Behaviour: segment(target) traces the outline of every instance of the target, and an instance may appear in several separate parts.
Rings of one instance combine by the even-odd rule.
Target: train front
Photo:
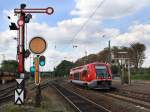
[[[107,64],[101,63],[103,64],[95,64],[93,65],[93,69],[94,73],[93,74],[94,79],[91,83],[87,84],[89,85],[89,87],[96,89],[110,89],[112,80],[112,75],[111,70],[109,65]]]

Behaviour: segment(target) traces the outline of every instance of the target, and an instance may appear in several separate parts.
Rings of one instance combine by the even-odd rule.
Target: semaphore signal
[[[21,3],[20,8],[18,8],[14,9],[15,16],[16,14],[19,18],[18,19],[18,23],[17,21],[18,27],[15,23],[11,23],[10,28],[10,30],[18,30],[18,48],[17,46],[18,50],[17,48],[18,62],[18,74],[20,74],[20,78],[23,79],[25,78],[24,72],[25,72],[24,66],[25,58],[26,58],[30,55],[29,50],[25,49],[25,24],[30,22],[30,20],[32,17],[31,13],[44,13],[50,15],[54,12],[53,8],[52,7],[44,8],[26,8],[26,4],[22,4]],[[23,83],[20,89],[22,90],[20,91],[26,91],[24,90],[25,88],[25,83]],[[21,100],[23,101],[15,104],[19,104],[19,105],[24,103],[24,99]],[[34,68],[30,68],[32,72],[33,71],[34,73]],[[35,67],[35,73],[36,71],[37,69],[38,71],[38,67]],[[17,98],[16,101],[18,101]],[[38,60],[37,63],[39,62]],[[16,95],[15,98],[17,97]],[[39,78],[38,76],[37,78]],[[24,94],[23,96],[25,96]],[[38,72],[37,73],[38,75]],[[25,92],[24,93],[25,95]]]

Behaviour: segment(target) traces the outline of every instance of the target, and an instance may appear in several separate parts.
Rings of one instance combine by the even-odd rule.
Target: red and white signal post
[[[17,81],[21,80],[23,84],[17,87],[20,87],[17,89],[23,89],[24,91],[25,87],[24,82],[22,79],[24,79],[25,75],[24,77],[24,70],[25,72],[24,68],[25,52],[26,51],[25,48],[24,44],[25,42],[25,24],[28,23],[29,23],[29,22],[32,17],[32,15],[30,14],[35,13],[44,13],[50,15],[54,12],[53,8],[52,7],[44,8],[33,8],[35,9],[30,8],[26,8],[26,4],[22,4],[21,3],[20,8],[18,8],[14,9],[14,13],[19,16],[18,23],[17,21],[18,25],[18,50],[17,49],[18,53],[17,52],[18,56],[18,72],[20,75],[20,79],[17,79]],[[20,96],[18,95],[23,93],[19,93],[19,94],[15,96],[15,100],[16,98],[15,103],[17,104],[21,104],[23,103],[23,101],[17,100],[16,96],[17,97],[21,97]],[[23,97],[26,95],[24,93]],[[19,103],[16,102],[19,101]],[[23,90],[18,90],[21,91]],[[21,98],[19,98],[21,99],[23,98]],[[22,103],[20,103],[21,101]]]

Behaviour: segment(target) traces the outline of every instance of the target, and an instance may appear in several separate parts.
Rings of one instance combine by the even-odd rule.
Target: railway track
[[[0,104],[5,104],[3,103],[9,102],[14,100],[14,91],[16,88],[16,84],[11,85],[13,86],[9,86],[5,88],[0,90]],[[41,89],[43,89],[49,86],[48,83],[48,81],[46,81],[46,82],[40,85]],[[30,87],[30,90],[34,90],[36,88],[35,84],[34,86]],[[35,82],[30,82],[32,83],[27,83],[26,86],[33,84]]]
[[[139,102],[136,104],[140,104],[139,103],[142,104],[142,103],[146,104],[150,109],[150,104],[147,103],[150,103],[150,94],[146,93],[132,91],[127,89],[121,89],[119,90],[113,87],[112,88],[111,90],[105,90],[107,91],[103,90],[105,91],[101,90],[103,91],[97,91],[95,92],[100,92],[105,93],[105,94],[110,96],[116,98],[124,100],[127,99],[125,100],[131,102],[135,103],[134,102],[136,103],[136,101]],[[77,86],[80,88],[82,87]],[[91,90],[94,91],[96,90]],[[134,99],[135,101],[133,101]],[[130,100],[131,98],[131,101]],[[141,100],[141,103],[140,102]]]
[[[144,101],[150,103],[150,94],[147,93],[137,92],[126,89],[121,89],[112,93],[115,94],[120,95],[128,97],[139,100]]]
[[[16,83],[11,84],[13,85],[7,87],[0,90],[0,104],[4,104],[4,103],[13,101],[14,97],[14,91],[17,87]],[[33,83],[27,83],[26,86],[30,85],[31,84]]]
[[[0,104],[2,104],[6,102],[12,101],[14,98],[14,91],[16,87],[15,85],[7,88],[5,88],[5,89],[0,91]]]
[[[1,90],[0,91],[0,97],[6,95],[12,91],[16,89],[16,85],[12,85],[14,86],[10,86],[5,88]]]
[[[119,95],[115,94],[112,92],[107,90],[107,91],[87,90],[86,90],[80,86],[76,86],[76,85],[69,83],[68,85],[68,82],[59,82],[59,81],[56,83],[61,83],[62,86],[70,90],[75,92],[76,93],[80,94],[89,99],[95,102],[96,103],[101,105],[101,104],[108,109],[115,111],[116,111],[115,107],[112,106],[114,105],[110,103],[106,103],[108,104],[106,106],[103,102],[103,99],[99,98],[103,96],[109,98],[107,99],[112,99],[112,98],[117,101],[117,99],[121,101],[124,101],[128,103],[129,105],[129,103],[133,104],[133,105],[138,107],[139,109],[143,109],[147,111],[150,111],[150,102],[146,102],[142,100],[131,98],[128,96]],[[116,91],[116,89],[113,89],[113,91]],[[93,96],[97,96],[97,98],[95,97]],[[120,109],[122,108],[120,107],[119,107]],[[110,101],[106,101],[108,102]],[[116,108],[118,108],[117,106]]]
[[[7,102],[13,101],[14,97],[14,94],[12,93],[5,96],[1,97],[0,98],[0,104],[3,104]]]
[[[77,111],[82,112],[112,112],[108,109],[107,109],[104,107],[98,104],[97,104],[91,100],[74,92],[70,91],[59,85],[55,83],[52,84],[55,89],[71,104]]]
[[[140,93],[142,92],[137,92],[125,89],[120,89],[122,90],[112,91],[114,92],[109,92],[105,93],[106,95],[119,99],[119,100],[123,100],[128,102],[133,103],[137,105],[139,105],[150,109],[150,94]]]
[[[9,85],[9,86],[2,89],[0,89],[0,104],[2,104],[6,102],[12,101],[14,98],[14,91],[16,88],[16,83],[12,83],[12,85]]]
[[[16,87],[16,83],[12,83],[11,85],[7,85],[1,88],[0,89],[0,94],[8,90],[9,89],[14,87],[15,85]]]
[[[14,92],[14,91],[17,87],[16,83],[11,84],[13,85],[7,87],[0,90],[0,98],[3,97],[4,97]],[[27,83],[26,86],[31,85],[29,84],[34,84],[32,83]]]

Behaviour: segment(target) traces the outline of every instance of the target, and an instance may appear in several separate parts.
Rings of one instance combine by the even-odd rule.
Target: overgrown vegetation
[[[12,73],[17,72],[18,62],[15,60],[4,60],[1,64],[1,71],[10,72],[14,72]]]
[[[150,80],[150,68],[146,69],[142,68],[144,69],[141,68],[141,69],[135,72],[132,72],[131,79],[136,80]]]

